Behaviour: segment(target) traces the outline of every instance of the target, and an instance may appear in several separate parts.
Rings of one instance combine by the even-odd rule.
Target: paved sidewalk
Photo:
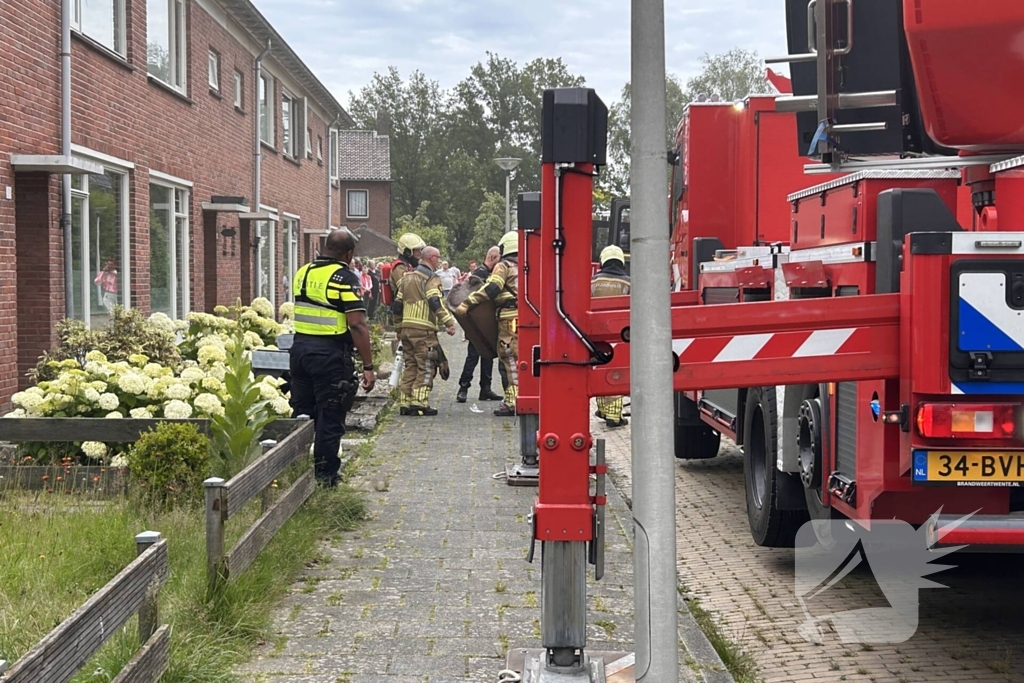
[[[243,679],[279,683],[425,683],[470,680],[482,683],[496,681],[509,648],[539,647],[540,549],[532,566],[524,561],[530,538],[528,517],[537,489],[512,487],[493,477],[518,450],[518,426],[514,420],[492,417],[493,403],[454,403],[455,382],[439,382],[432,400],[441,413],[437,418],[393,418],[377,441],[373,457],[359,464],[356,479],[370,491],[371,520],[323,551],[329,560],[311,569],[279,608],[274,627],[277,635],[240,673]],[[633,623],[631,516],[623,498],[609,485],[606,575],[600,583],[588,578],[588,649],[632,651]],[[704,681],[686,650],[680,652],[682,682]],[[444,340],[454,376],[463,361],[466,344]],[[681,643],[697,642],[685,624],[680,631]]]

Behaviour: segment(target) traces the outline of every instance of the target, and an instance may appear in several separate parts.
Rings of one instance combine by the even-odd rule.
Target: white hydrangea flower
[[[224,349],[217,346],[204,346],[198,350],[198,359],[201,365],[209,365],[217,363],[224,363],[226,360],[226,354]]]
[[[251,309],[261,316],[267,318],[273,318],[274,314],[274,308],[272,303],[265,297],[259,297],[254,299],[251,305]]]
[[[111,411],[117,409],[120,403],[118,396],[110,392],[99,395],[98,400],[99,407],[104,410]]]
[[[288,400],[280,396],[272,400],[270,405],[273,411],[280,416],[291,416],[292,410]]]
[[[241,314],[240,319],[245,322],[252,323],[256,323],[259,319],[259,314],[253,309],[247,309]]]
[[[85,357],[86,361],[90,361],[100,363],[106,363],[107,359],[105,355],[101,352],[97,350],[92,350],[87,353]]]
[[[276,387],[270,384],[263,382],[258,384],[261,398],[265,400],[272,400],[280,397],[280,393]]]
[[[224,347],[225,340],[217,335],[208,335],[200,338],[196,344],[197,348],[202,348],[208,346],[215,346],[223,349]]]
[[[139,395],[145,393],[147,386],[144,375],[134,372],[127,372],[119,377],[117,383],[119,388],[123,391],[130,394]]]
[[[222,382],[223,382],[227,372],[226,366],[221,363],[218,363],[207,369],[208,375]]]
[[[219,398],[211,393],[203,393],[196,397],[194,401],[195,407],[202,412],[211,415],[223,415],[224,409]]]
[[[141,354],[131,354],[128,358],[128,362],[132,365],[136,366],[140,368],[144,367],[149,361],[148,356]]]
[[[124,415],[118,411],[109,412],[105,417],[109,419],[120,419],[124,417]]]
[[[129,412],[130,417],[136,419],[149,419],[152,415],[148,409],[144,407],[132,409]]]
[[[96,381],[90,382],[89,387],[90,387],[100,393],[103,393],[107,391],[107,383],[102,381]]]
[[[280,306],[279,311],[279,317],[283,319],[292,319],[294,316],[294,302],[285,302]]]
[[[248,349],[253,349],[263,347],[263,339],[256,333],[251,331],[247,331],[244,333],[243,344],[243,348]]]
[[[156,363],[147,363],[143,369],[143,373],[149,377],[154,378],[160,377],[163,374],[164,368],[160,365]]]
[[[210,392],[216,393],[223,390],[224,386],[221,380],[216,377],[211,375],[203,378],[200,384],[202,388]]]
[[[167,398],[175,400],[186,400],[191,397],[191,390],[187,385],[180,383],[174,383],[167,387],[164,393]]]
[[[101,392],[91,386],[90,386],[83,391],[83,396],[88,403],[93,404],[97,403],[100,399],[101,395]]]
[[[165,314],[161,312],[157,312],[150,316],[148,322],[153,326],[159,329],[173,334],[175,331],[175,323]]]
[[[17,418],[26,417],[27,415],[26,410],[19,408],[4,415],[4,418]]]
[[[107,363],[98,361],[88,361],[85,366],[85,371],[94,376],[109,377],[115,373],[115,368]]]
[[[168,378],[158,378],[148,385],[145,392],[148,398],[155,400],[163,400],[165,391],[172,382]]]
[[[91,458],[96,459],[102,459],[107,453],[107,447],[103,442],[87,441],[82,444],[81,448],[84,453]]]
[[[164,406],[163,410],[165,418],[172,419],[186,419],[191,417],[193,413],[192,407],[180,400],[172,400]]]
[[[118,454],[111,458],[110,462],[110,466],[114,468],[123,468],[128,466],[128,461],[126,457],[122,454]]]
[[[190,382],[201,382],[206,376],[204,372],[197,367],[187,367],[180,373],[180,377],[183,381]]]
[[[217,305],[214,309],[214,314],[218,316],[225,316],[229,314],[229,310],[227,306],[221,305]]]

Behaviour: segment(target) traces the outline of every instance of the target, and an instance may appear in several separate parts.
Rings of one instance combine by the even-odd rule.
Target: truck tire
[[[697,460],[708,459],[716,457],[720,448],[721,434],[708,425],[701,424],[699,425],[677,425],[675,429],[675,458],[682,460]]]
[[[756,387],[748,390],[744,413],[744,474],[748,520],[753,539],[758,545],[766,547],[793,547],[797,531],[808,518],[805,511],[779,509],[780,487],[793,482],[783,482],[782,478],[792,476],[778,471],[776,466],[778,447],[776,426],[778,418],[776,395],[773,387]]]

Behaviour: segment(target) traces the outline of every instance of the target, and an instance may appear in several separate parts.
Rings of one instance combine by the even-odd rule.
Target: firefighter
[[[428,405],[434,377],[444,359],[437,335],[438,324],[445,326],[448,335],[455,335],[455,319],[445,306],[442,298],[440,278],[434,273],[439,267],[440,253],[435,247],[424,247],[417,267],[406,272],[402,278],[397,292],[395,306],[402,321],[400,336],[405,367],[399,388],[403,398],[407,397],[408,403],[400,408],[400,415],[419,416],[434,416],[439,412]]]
[[[516,416],[516,402],[518,391],[518,331],[517,327],[518,313],[518,233],[513,231],[505,234],[498,243],[502,258],[494,267],[484,286],[469,296],[459,307],[461,316],[474,306],[488,298],[494,301],[497,310],[498,324],[498,355],[508,377],[508,385],[505,389],[505,399],[493,413],[498,417]]]
[[[401,341],[402,312],[397,299],[401,282],[405,273],[417,268],[423,249],[427,246],[421,237],[413,233],[405,233],[398,239],[398,259],[392,263],[388,277],[388,283],[391,299],[391,310],[394,328],[397,336]],[[407,393],[400,389],[397,401],[401,414],[406,414],[411,398]],[[410,363],[403,351],[402,364]],[[398,373],[404,373],[404,369],[398,368]]]
[[[619,247],[613,245],[605,248],[600,255],[601,268],[592,278],[591,291],[593,299],[614,296],[626,296],[630,294],[630,279],[626,272],[624,251]],[[624,400],[622,396],[609,397],[597,397],[598,410],[596,416],[606,421],[606,425],[610,428],[616,428],[624,426],[629,422],[622,416]]]
[[[295,335],[290,352],[290,403],[295,415],[311,415],[315,424],[314,469],[317,480],[323,485],[333,487],[338,484],[340,461],[338,454],[340,440],[345,433],[344,422],[346,413],[351,407],[358,388],[353,357],[353,345],[360,355],[363,366],[362,388],[371,391],[376,379],[372,358],[371,341],[358,277],[347,267],[354,253],[355,239],[348,231],[339,230],[329,234],[321,256],[298,270],[293,280]]]

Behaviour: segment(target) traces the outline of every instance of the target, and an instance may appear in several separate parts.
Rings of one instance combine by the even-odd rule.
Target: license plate
[[[929,451],[919,450],[914,452],[913,463],[913,482],[925,484],[950,484],[962,486],[1019,486],[1018,482],[1024,481],[1024,452],[1001,452]]]

